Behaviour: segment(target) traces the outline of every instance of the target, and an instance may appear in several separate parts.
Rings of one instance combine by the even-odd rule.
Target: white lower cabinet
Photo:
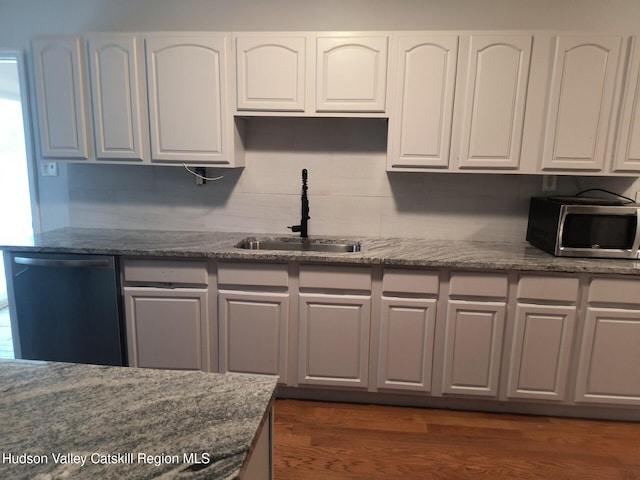
[[[522,275],[518,281],[517,302],[513,324],[513,330],[508,378],[507,393],[509,398],[537,399],[561,401],[566,399],[567,381],[576,321],[579,286],[579,279],[575,277],[545,276],[539,275]]]
[[[287,264],[266,264],[231,262],[221,262],[218,266],[218,317],[219,339],[219,368],[221,373],[247,373],[277,376],[280,383],[289,383],[288,373],[289,325],[289,276]]]
[[[367,387],[368,372],[370,313],[371,296],[357,295],[300,294],[299,329],[299,349],[298,384]]]
[[[433,335],[435,323],[436,299],[428,299],[383,298],[380,329],[380,343],[378,367],[378,388],[385,388],[429,392],[431,388],[431,379],[433,356]]]
[[[193,370],[202,370],[209,371],[211,367],[210,357],[209,326],[210,318],[207,261],[200,260],[147,259],[132,258],[123,260],[124,295],[127,343],[129,366],[136,367]]]
[[[204,370],[277,376],[281,386],[324,388],[347,392],[457,397],[457,401],[493,401],[552,404],[559,408],[593,405],[640,406],[640,280],[632,276],[598,275],[544,272],[456,271],[411,267],[240,262],[222,261],[215,266],[206,260],[129,258],[122,261],[129,366],[137,367]]]
[[[505,302],[474,302],[449,300],[446,321],[446,330],[443,387],[443,392],[449,394],[478,395],[496,397],[498,392],[502,341],[505,317]]]
[[[462,272],[451,273],[449,296],[445,321],[445,336],[442,390],[444,394],[470,395],[492,397],[496,397],[498,393],[502,352],[502,344],[505,321],[508,283],[506,274]]]
[[[640,281],[632,278],[597,277],[591,280],[590,286],[576,382],[576,401],[583,402],[613,404],[640,405]]]
[[[371,319],[371,269],[367,267],[360,267],[301,265],[299,270],[298,349],[298,385],[320,385],[364,388],[368,386],[370,329]]]
[[[229,291],[218,291],[220,345],[220,372],[247,373],[278,376],[280,382],[286,382],[287,376],[288,323],[289,309],[289,293]]]
[[[565,395],[568,369],[576,315],[576,310],[574,306],[518,305],[515,316],[515,328],[508,382],[508,396],[515,398],[546,399],[565,400]]]
[[[431,388],[433,361],[434,335],[439,287],[439,275],[437,271],[418,269],[384,268],[378,346],[377,389],[387,389],[422,392],[430,392]]]
[[[207,342],[208,300],[208,291],[204,289],[194,289],[188,288],[172,289],[141,287],[125,287],[124,292],[127,327],[129,365],[134,367],[195,370],[207,370],[208,346]]]

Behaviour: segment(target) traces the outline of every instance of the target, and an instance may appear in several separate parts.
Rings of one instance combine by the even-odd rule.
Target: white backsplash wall
[[[69,164],[68,169],[70,225],[78,227],[135,228],[166,230],[223,231],[290,234],[286,226],[299,224],[300,218],[301,168],[309,170],[310,235],[399,236],[459,240],[466,239],[524,241],[529,197],[541,194],[541,176],[468,174],[387,173],[385,169],[387,133],[386,119],[328,119],[254,118],[247,121],[246,150],[246,165],[244,169],[206,169],[209,176],[224,175],[224,179],[197,186],[193,176],[180,167]],[[598,187],[629,193],[638,188],[632,179],[611,179],[576,177],[558,177],[558,193],[570,194],[586,188]]]

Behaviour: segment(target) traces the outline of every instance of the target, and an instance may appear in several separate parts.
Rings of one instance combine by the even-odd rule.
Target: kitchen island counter
[[[254,236],[254,233],[132,230],[63,228],[27,238],[19,239],[0,238],[0,250],[52,253],[101,254],[127,256],[207,258],[244,261],[332,263],[421,267],[532,271],[578,273],[583,272],[590,273],[640,275],[640,261],[555,257],[524,242],[457,241],[439,240],[425,240],[417,238],[357,237],[340,237],[341,240],[360,241],[361,252],[342,253],[254,250],[243,250],[234,246],[244,238]],[[274,235],[260,234],[260,238],[268,238]]]
[[[137,479],[178,478],[241,479],[262,427],[269,428],[276,384],[275,377],[157,370],[14,360],[0,360],[0,417],[2,421],[2,439],[0,443],[0,477],[15,479],[52,478],[133,478]]]

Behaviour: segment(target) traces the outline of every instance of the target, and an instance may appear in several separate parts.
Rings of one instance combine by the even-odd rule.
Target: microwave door
[[[576,205],[564,205],[558,230],[557,245],[560,254],[567,256],[580,256],[622,258],[636,258],[636,253],[640,244],[640,217],[638,208],[612,207]]]
[[[633,258],[639,258],[640,252],[640,208],[636,208],[636,224],[635,237],[633,242],[632,249],[630,253]]]

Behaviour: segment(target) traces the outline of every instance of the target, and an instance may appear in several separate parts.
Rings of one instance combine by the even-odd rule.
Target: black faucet
[[[308,237],[308,220],[310,219],[309,212],[309,202],[307,196],[307,169],[302,169],[302,188],[301,201],[302,205],[301,210],[301,223],[302,224],[288,227],[294,232],[300,232],[300,237],[304,238]]]

